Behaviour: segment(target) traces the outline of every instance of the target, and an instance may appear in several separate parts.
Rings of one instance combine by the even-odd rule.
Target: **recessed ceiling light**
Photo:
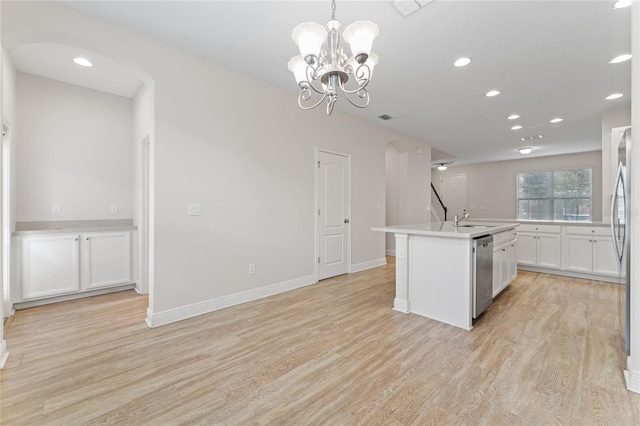
[[[441,171],[447,170],[448,166],[444,164],[441,164],[437,166],[437,169]]]
[[[487,97],[493,97],[499,95],[501,92],[497,90],[491,90],[484,95]]]
[[[516,125],[512,127],[511,126],[511,130],[518,130],[522,129],[523,126],[519,125]]]
[[[632,2],[632,0],[619,0],[613,5],[614,9],[618,9],[627,7],[631,6]]]
[[[540,134],[536,135],[534,135],[525,137],[521,137],[521,141],[525,142],[526,141],[531,141],[539,139],[542,139],[542,135]]]
[[[608,62],[611,64],[615,64],[627,61],[631,59],[633,55],[629,54],[624,54],[616,57],[610,61]]]
[[[552,118],[554,119],[550,120],[550,123],[558,123],[563,121],[563,119],[561,118]]]
[[[520,116],[516,114],[513,114],[508,117],[509,120],[513,120],[519,118],[520,118]]]
[[[458,67],[462,67],[467,65],[471,63],[472,59],[467,57],[463,57],[458,59],[454,62],[454,66]]]
[[[77,57],[73,59],[74,62],[79,65],[85,67],[92,67],[93,65],[93,63],[88,60],[88,59],[80,57]]]
[[[528,154],[532,152],[532,148],[528,147],[524,148],[519,148],[519,152],[522,154]]]
[[[607,100],[612,100],[617,99],[623,97],[623,94],[619,93],[615,93],[610,95],[605,98]]]

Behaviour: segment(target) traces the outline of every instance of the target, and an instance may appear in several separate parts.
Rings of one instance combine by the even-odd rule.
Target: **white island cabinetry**
[[[493,298],[500,293],[509,285],[510,285],[517,276],[517,254],[516,244],[517,240],[515,231],[511,230],[494,234],[493,265]]]
[[[21,235],[15,237],[17,253],[15,269],[16,273],[13,290],[14,298],[13,302],[18,303],[64,296],[74,295],[129,284],[133,287],[132,273],[131,230],[115,231]]]
[[[396,243],[396,292],[393,304],[394,310],[406,313],[413,313],[467,330],[473,328],[474,311],[474,249],[474,239],[501,233],[506,240],[500,242],[500,247],[505,249],[505,256],[500,258],[499,267],[500,271],[504,269],[505,283],[511,281],[511,274],[515,272],[515,255],[510,262],[511,242],[515,251],[515,241],[508,239],[518,224],[490,223],[474,224],[466,221],[456,228],[452,222],[441,222],[373,228],[374,231],[395,233]],[[482,292],[486,291],[490,294],[496,285],[490,266],[488,270],[480,267],[478,281],[483,284]],[[506,286],[502,281],[502,272],[500,272],[501,290]],[[488,288],[484,288],[484,283],[488,284]]]

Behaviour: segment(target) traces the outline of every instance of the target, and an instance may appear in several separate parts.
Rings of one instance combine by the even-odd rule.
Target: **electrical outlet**
[[[202,205],[199,203],[192,203],[188,204],[188,215],[191,216],[201,216],[202,214]]]
[[[254,264],[250,264],[249,267],[249,275],[254,275],[256,272],[256,265]]]
[[[111,204],[110,207],[110,213],[113,214],[117,214],[118,212],[118,205],[116,204]]]
[[[53,204],[51,209],[51,213],[54,215],[59,215],[61,212],[61,208],[60,204]]]

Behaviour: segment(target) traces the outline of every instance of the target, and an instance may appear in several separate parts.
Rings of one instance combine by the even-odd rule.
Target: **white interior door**
[[[318,207],[317,233],[318,279],[323,279],[347,273],[349,272],[350,252],[349,226],[350,218],[350,173],[349,160],[347,156],[320,151],[318,151],[317,203]]]
[[[467,208],[467,174],[458,174],[441,177],[440,181],[441,197],[445,206],[447,207],[447,220],[451,222],[456,214],[461,215]]]

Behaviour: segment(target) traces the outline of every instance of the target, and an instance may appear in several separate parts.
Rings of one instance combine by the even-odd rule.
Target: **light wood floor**
[[[1,425],[62,425],[114,423],[129,424],[215,424],[236,425],[259,424],[293,425],[402,424],[504,424],[631,425],[640,423],[640,396],[625,391],[622,372],[625,362],[616,312],[620,286],[521,271],[518,278],[485,314],[470,333],[414,315],[407,315],[391,310],[394,293],[394,265],[323,281],[313,286],[151,330],[143,323],[147,300],[131,291],[17,311],[6,336],[11,355],[5,369],[0,373]]]

